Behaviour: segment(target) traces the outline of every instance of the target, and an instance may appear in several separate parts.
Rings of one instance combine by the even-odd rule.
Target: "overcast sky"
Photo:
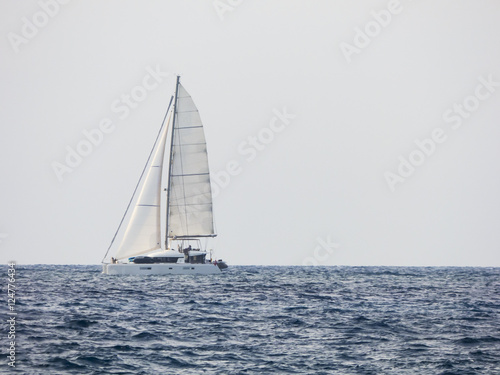
[[[156,136],[174,87],[175,73],[198,105],[205,128],[212,176],[218,193],[214,200],[217,233],[216,254],[232,264],[299,265],[306,264],[337,265],[500,266],[500,18],[500,1],[318,1],[226,0],[174,1],[74,0],[70,2],[40,1],[1,1],[0,6],[0,107],[1,132],[0,143],[0,257],[2,262],[69,264],[99,264],[119,223]]]

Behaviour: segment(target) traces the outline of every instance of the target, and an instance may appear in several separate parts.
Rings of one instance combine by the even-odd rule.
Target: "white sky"
[[[480,88],[481,99],[468,98],[480,83],[478,76],[500,83],[500,1],[401,1],[396,15],[348,62],[339,45],[344,42],[353,45],[357,29],[374,28],[372,11],[386,10],[390,1],[297,1],[286,0],[219,1],[231,8],[219,17],[212,1],[175,1],[73,0],[44,18],[38,1],[4,1],[0,3],[0,116],[1,126],[0,149],[0,261],[16,260],[20,263],[99,264],[117,227],[153,143],[174,86],[173,74],[178,74],[199,108],[204,123],[212,174],[225,169],[228,162],[237,161],[241,171],[214,200],[218,234],[217,255],[232,264],[417,265],[500,266],[500,87]],[[113,120],[114,130],[60,182],[50,164],[64,161],[68,146],[74,149],[85,138],[81,131],[96,129],[104,117]],[[383,174],[397,171],[400,154],[406,159],[417,147],[414,140],[428,138],[437,127],[442,129],[447,139],[392,191]],[[149,66],[170,74],[124,120],[111,110],[112,103],[141,83]],[[296,116],[251,162],[238,149],[241,143],[268,127],[276,111],[285,109]],[[442,119],[444,112],[465,101],[474,108],[458,129]],[[41,24],[36,35],[26,38],[15,53],[11,32],[23,37],[24,19]],[[320,244],[337,243],[326,252]]]

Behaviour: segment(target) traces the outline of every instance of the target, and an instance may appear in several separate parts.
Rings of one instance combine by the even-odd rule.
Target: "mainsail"
[[[198,110],[191,97],[178,80],[177,84],[174,119],[171,142],[169,181],[167,204],[167,238],[215,237],[213,223],[212,200],[206,143],[201,119]]]
[[[146,173],[131,215],[126,227],[124,235],[122,240],[115,255],[116,260],[122,259],[156,250],[161,248],[161,219],[160,215],[161,203],[161,185],[165,148],[168,131],[168,126],[164,126],[160,134],[152,153],[152,157],[145,170]],[[166,123],[170,123],[170,116]]]

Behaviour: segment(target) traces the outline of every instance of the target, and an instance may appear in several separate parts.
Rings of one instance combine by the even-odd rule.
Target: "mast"
[[[174,133],[176,117],[178,100],[178,90],[180,78],[178,74],[176,82],[176,89],[174,102],[173,115],[172,127],[170,152],[169,159],[169,169],[167,190],[166,213],[166,222],[165,245],[165,250],[169,249],[168,248],[168,244],[169,232],[168,233],[169,225],[170,199],[171,173],[172,175],[173,157]]]

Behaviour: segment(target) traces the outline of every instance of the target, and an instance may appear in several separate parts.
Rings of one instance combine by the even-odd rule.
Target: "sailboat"
[[[112,275],[121,274],[143,275],[156,274],[215,274],[228,266],[221,260],[212,260],[212,251],[207,252],[207,241],[217,236],[214,229],[213,208],[207,150],[202,121],[194,101],[180,82],[180,76],[177,76],[175,94],[171,98],[158,135],[131,199],[103,260],[103,273]],[[114,255],[109,259],[108,254],[113,247]]]

